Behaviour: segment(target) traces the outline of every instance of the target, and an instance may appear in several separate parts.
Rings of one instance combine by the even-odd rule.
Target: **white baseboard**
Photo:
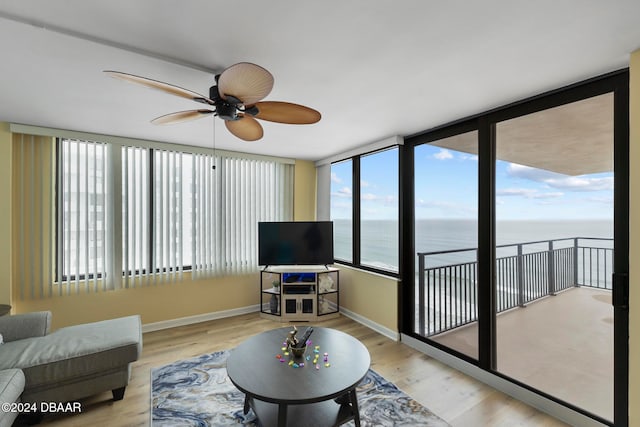
[[[402,343],[422,352],[447,365],[484,383],[508,395],[540,410],[573,426],[588,427],[605,427],[605,425],[589,417],[525,388],[511,382],[499,376],[495,375],[439,349],[425,343],[412,337],[402,334],[401,337]]]
[[[340,313],[348,317],[357,322],[362,324],[379,333],[397,342],[400,338],[400,335],[398,331],[394,331],[367,318],[347,309],[340,307]]]
[[[212,320],[231,317],[260,311],[260,305],[256,303],[256,305],[215,312],[201,314],[163,321],[145,324],[141,327],[143,333],[161,330],[180,326],[184,326]]]

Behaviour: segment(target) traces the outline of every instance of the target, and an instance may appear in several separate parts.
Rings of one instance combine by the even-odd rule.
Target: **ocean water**
[[[544,241],[544,243],[523,245],[523,253],[547,249],[549,240],[567,239],[553,243],[555,248],[565,247],[573,244],[573,238],[611,239],[613,235],[613,222],[608,220],[514,221],[496,221],[496,237],[497,245],[512,245],[529,242]],[[475,249],[477,245],[477,222],[472,220],[432,219],[422,219],[415,222],[415,244],[416,252],[433,252],[464,249]],[[361,239],[361,258],[363,264],[398,271],[398,222],[390,220],[362,220]],[[335,257],[341,259],[351,259],[351,220],[334,220],[334,249]],[[446,265],[453,262],[464,262],[475,260],[475,250],[470,251],[428,256],[428,265]],[[517,245],[505,248],[498,248],[496,252],[497,257],[511,255],[516,251]],[[595,245],[610,247],[610,242],[598,240],[591,242]]]

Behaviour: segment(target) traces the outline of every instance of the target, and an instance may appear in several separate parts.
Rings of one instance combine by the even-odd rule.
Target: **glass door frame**
[[[402,258],[402,285],[399,299],[400,329],[402,333],[477,366],[481,369],[507,380],[605,424],[623,427],[628,427],[629,315],[628,307],[629,235],[629,70],[624,69],[532,97],[503,107],[432,129],[405,139],[405,144],[400,154],[402,164],[400,182],[403,198],[401,219],[402,229],[401,247],[404,254]],[[496,347],[495,212],[496,123],[599,95],[614,93],[614,264],[612,294],[614,313],[614,415],[613,423],[498,372],[496,368]],[[478,357],[478,361],[415,333],[415,256],[415,197],[414,148],[420,145],[471,130],[478,130]]]

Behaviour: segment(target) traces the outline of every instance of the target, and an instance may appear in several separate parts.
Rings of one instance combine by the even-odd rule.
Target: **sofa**
[[[33,409],[52,403],[72,402],[102,392],[111,390],[114,401],[122,399],[131,374],[131,364],[140,357],[142,349],[142,336],[140,316],[132,316],[66,327],[50,333],[51,312],[46,311],[0,317],[0,330],[4,343],[0,344],[0,402],[5,403],[19,402],[32,404]],[[0,411],[0,427],[10,426],[16,414]]]

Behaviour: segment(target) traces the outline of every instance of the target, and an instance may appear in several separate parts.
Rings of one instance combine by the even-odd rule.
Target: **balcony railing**
[[[538,241],[496,246],[496,295],[497,313],[526,305],[533,301],[572,287],[583,286],[611,290],[611,275],[613,271],[613,239],[577,237],[573,238]],[[467,248],[454,250],[418,253],[417,322],[417,332],[424,336],[434,335],[477,321],[477,248]]]

